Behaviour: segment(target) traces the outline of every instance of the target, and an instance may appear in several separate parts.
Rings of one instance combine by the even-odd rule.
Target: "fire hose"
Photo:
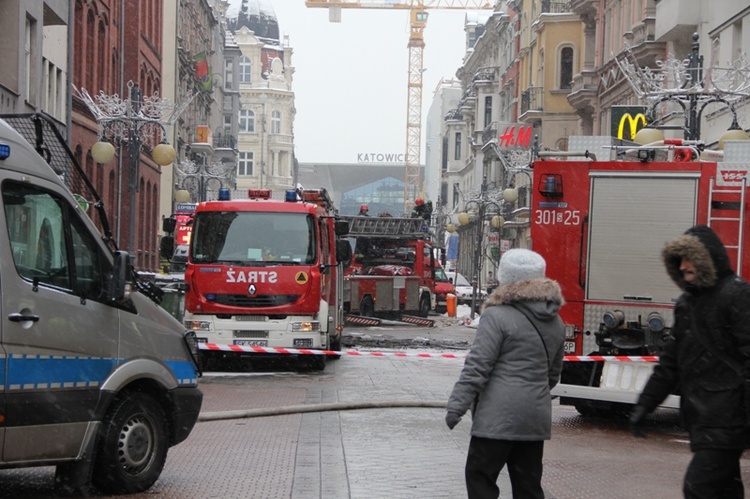
[[[203,422],[264,417],[295,414],[319,412],[389,408],[446,408],[448,401],[424,400],[392,400],[386,401],[344,402],[295,405],[276,407],[212,412],[204,412],[199,415],[198,422]]]

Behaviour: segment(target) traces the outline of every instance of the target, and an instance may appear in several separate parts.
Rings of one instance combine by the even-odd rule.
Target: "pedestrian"
[[[488,296],[490,294],[497,288],[498,284],[497,280],[495,279],[492,271],[488,271],[487,286],[487,292]]]
[[[362,204],[359,211],[358,216],[369,216],[368,213],[369,209],[367,204]]]
[[[446,424],[452,430],[469,408],[472,412],[471,436],[465,470],[465,478],[469,499],[498,498],[497,478],[507,462],[513,495],[517,499],[544,499],[541,483],[544,440],[551,439],[551,389],[559,380],[563,362],[564,326],[557,313],[565,301],[558,283],[545,277],[546,263],[540,254],[525,249],[511,249],[502,256],[498,269],[499,287],[485,304],[473,343],[459,378],[452,391],[447,405]]]
[[[636,436],[645,437],[643,426],[645,416],[652,411],[670,394],[680,392],[680,413],[683,425],[688,430],[693,457],[684,476],[683,493],[685,498],[743,498],[744,490],[740,472],[740,456],[749,443],[748,417],[750,358],[750,285],[733,272],[726,249],[712,228],[699,225],[689,229],[681,236],[667,243],[661,253],[668,274],[683,292],[675,306],[671,337],[660,354],[659,361],[638,399],[629,419],[631,430]]]

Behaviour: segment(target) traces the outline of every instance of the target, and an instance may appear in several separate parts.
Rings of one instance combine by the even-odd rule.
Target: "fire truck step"
[[[435,321],[431,319],[427,319],[423,317],[402,315],[400,320],[403,322],[425,326],[431,327],[434,326]]]
[[[346,324],[352,326],[377,326],[381,325],[382,321],[381,319],[371,317],[367,317],[356,315],[348,315],[348,313],[345,317]]]

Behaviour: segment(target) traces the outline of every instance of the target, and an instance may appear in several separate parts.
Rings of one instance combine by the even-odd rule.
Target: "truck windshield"
[[[191,252],[192,262],[200,264],[225,264],[238,265],[242,264],[297,263],[311,264],[316,261],[314,219],[308,214],[290,213],[236,212],[202,212],[195,215],[193,228]]]

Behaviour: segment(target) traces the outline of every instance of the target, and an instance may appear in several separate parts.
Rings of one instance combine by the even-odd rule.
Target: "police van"
[[[51,119],[44,113],[0,118],[0,431],[0,468],[56,465],[55,484],[65,490],[85,490],[91,484],[104,493],[131,493],[146,490],[158,479],[170,447],[186,439],[198,417],[203,396],[197,386],[199,375],[195,337],[158,305],[160,290],[134,273],[129,256],[115,247],[101,201]],[[100,233],[90,216],[94,217],[103,229]]]

